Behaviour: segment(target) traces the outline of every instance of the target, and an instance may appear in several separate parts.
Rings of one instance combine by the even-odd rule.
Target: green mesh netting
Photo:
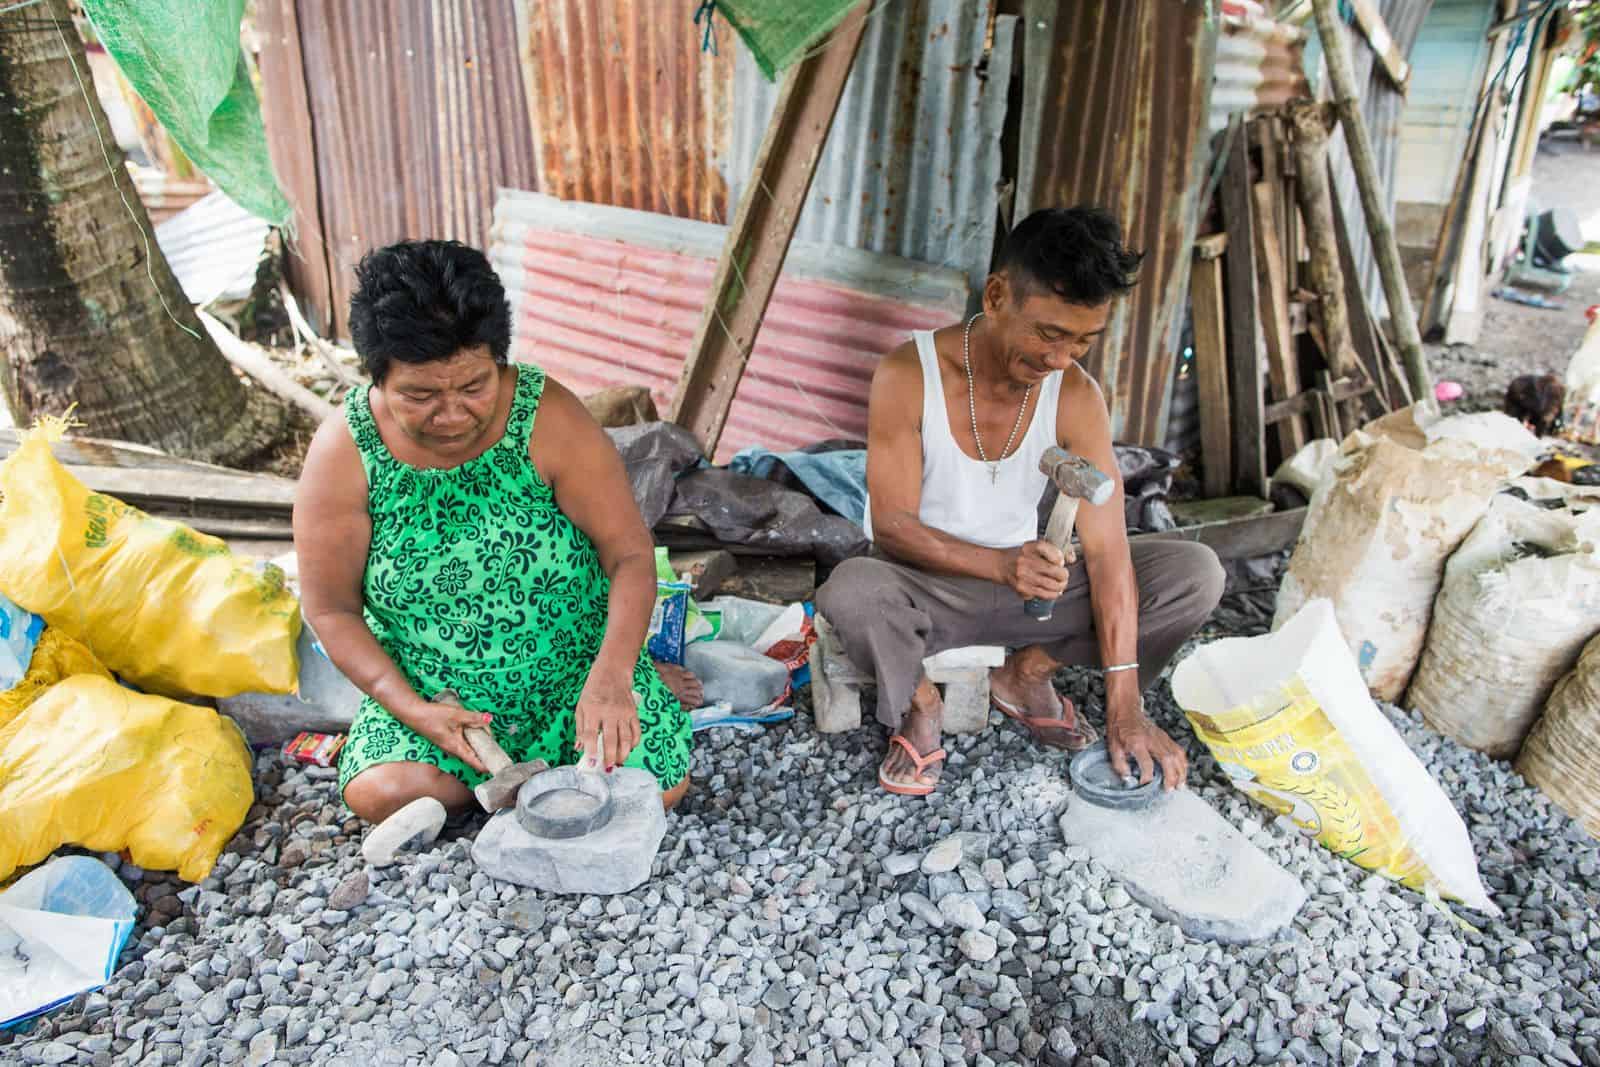
[[[861,4],[864,0],[717,0],[716,9],[733,26],[750,50],[759,67],[768,80],[775,80],[776,74],[797,62],[829,32],[839,24],[847,13]]]
[[[292,211],[272,171],[259,105],[239,41],[241,19],[247,0],[82,0],[99,39],[127,79],[186,155],[223,191],[245,209],[274,224],[284,224]]]

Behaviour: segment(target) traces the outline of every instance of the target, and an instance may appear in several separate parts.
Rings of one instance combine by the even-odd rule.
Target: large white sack
[[[1432,727],[1472,748],[1504,760],[1514,757],[1537,719],[1554,684],[1574,667],[1585,644],[1600,628],[1600,511],[1577,513],[1567,509],[1548,510],[1501,493],[1448,562],[1423,651],[1406,700]]]
[[[1381,419],[1345,438],[1333,463],[1332,476],[1323,479],[1313,497],[1278,598],[1274,626],[1280,626],[1313,597],[1328,597],[1369,688],[1379,698],[1394,703],[1403,693],[1421,650],[1445,563],[1484,512],[1492,495],[1507,481],[1529,470],[1541,453],[1540,441],[1509,416],[1494,412],[1440,418],[1432,407],[1419,404]]]
[[[1276,632],[1256,637],[1225,639],[1203,646],[1178,664],[1172,678],[1172,693],[1233,784],[1269,810],[1285,815],[1335,853],[1411,888],[1435,891],[1483,912],[1499,914],[1481,881],[1467,828],[1447,797],[1371,697],[1336,622],[1332,602],[1321,598],[1310,601]]]

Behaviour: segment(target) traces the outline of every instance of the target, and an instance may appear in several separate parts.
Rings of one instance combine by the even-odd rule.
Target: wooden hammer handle
[[[467,726],[463,732],[466,740],[491,775],[497,775],[514,764],[513,762],[495,740],[489,729],[479,726]],[[464,708],[458,696],[453,690],[445,689],[435,695],[434,702]]]
[[[1081,502],[1080,498],[1062,492],[1057,498],[1048,518],[1044,539],[1062,551],[1066,564],[1070,566],[1077,558],[1071,542],[1073,530]]]

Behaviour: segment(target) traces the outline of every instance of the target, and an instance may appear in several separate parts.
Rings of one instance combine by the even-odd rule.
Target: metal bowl
[[[1069,763],[1069,773],[1074,791],[1086,801],[1104,807],[1123,810],[1140,810],[1150,805],[1161,794],[1163,779],[1160,764],[1154,765],[1151,783],[1139,785],[1135,776],[1131,785],[1116,773],[1111,765],[1106,747],[1103,740],[1076,754]]]
[[[607,825],[612,815],[612,799],[610,787],[602,775],[568,766],[556,768],[533,776],[519,790],[515,812],[518,823],[531,834],[548,839],[570,839],[591,833]]]

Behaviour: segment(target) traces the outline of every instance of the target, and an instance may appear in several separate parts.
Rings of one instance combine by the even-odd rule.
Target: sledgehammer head
[[[1063,495],[1080,499],[1096,506],[1103,504],[1110,498],[1114,490],[1114,480],[1085,459],[1059,446],[1052,446],[1042,454],[1039,465],[1040,471],[1049,477]]]

